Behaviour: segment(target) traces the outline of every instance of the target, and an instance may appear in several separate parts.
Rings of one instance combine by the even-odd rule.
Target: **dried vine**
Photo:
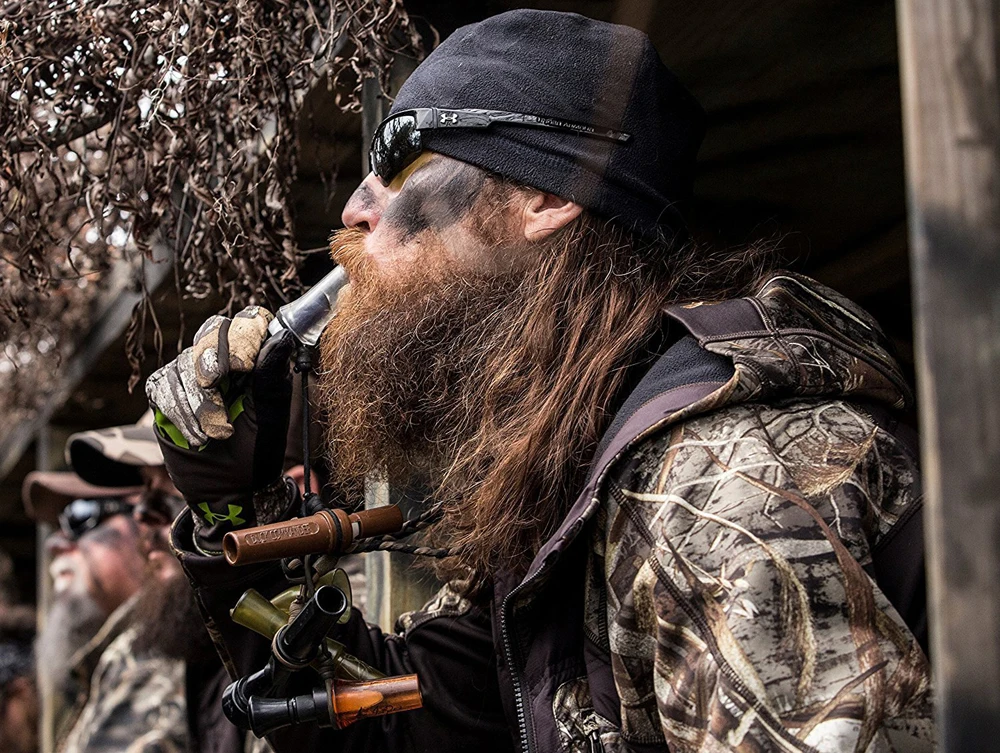
[[[7,379],[7,397],[0,400],[0,413],[22,407],[46,392],[38,377],[54,370],[44,365],[72,350],[112,272],[126,268],[134,286],[141,286],[142,259],[152,260],[155,247],[172,250],[175,283],[183,295],[199,297],[220,292],[230,308],[254,302],[276,303],[297,290],[301,250],[296,247],[289,191],[296,174],[296,117],[305,92],[325,79],[343,109],[359,110],[362,79],[373,75],[386,85],[393,56],[422,54],[421,38],[399,0],[53,0],[8,0],[0,10],[0,299],[0,326],[7,366],[0,365],[0,381]],[[134,310],[127,353],[137,379],[146,324],[156,320],[147,296]],[[15,373],[32,364],[35,380]]]

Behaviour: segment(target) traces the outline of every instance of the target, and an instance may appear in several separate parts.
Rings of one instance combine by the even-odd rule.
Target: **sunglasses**
[[[76,499],[69,503],[59,514],[59,525],[62,532],[69,540],[76,541],[87,532],[92,530],[109,518],[115,515],[131,512],[132,506],[121,499],[109,498],[97,498],[93,499]]]
[[[386,187],[403,170],[416,159],[423,150],[422,132],[426,130],[448,128],[487,128],[496,123],[559,130],[579,135],[626,143],[631,138],[630,134],[560,119],[527,114],[478,109],[417,108],[399,112],[382,121],[375,131],[369,153],[370,169]]]

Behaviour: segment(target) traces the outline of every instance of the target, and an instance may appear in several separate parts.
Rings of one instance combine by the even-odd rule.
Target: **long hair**
[[[444,518],[436,529],[459,554],[443,569],[450,574],[472,571],[481,578],[496,568],[523,571],[546,538],[554,531],[579,492],[598,442],[611,420],[631,368],[663,330],[663,308],[670,303],[724,299],[748,293],[769,263],[772,249],[767,245],[710,249],[668,238],[647,241],[616,226],[586,213],[539,245],[538,262],[525,282],[532,302],[514,313],[480,365],[484,383],[461,394],[471,404],[454,404],[455,415],[475,417],[474,431],[455,434],[456,442],[442,455],[449,459],[433,496],[444,501]],[[495,177],[487,189],[499,197],[519,189]]]

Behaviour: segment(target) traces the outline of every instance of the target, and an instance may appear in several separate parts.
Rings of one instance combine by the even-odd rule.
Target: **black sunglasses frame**
[[[611,129],[599,128],[576,122],[536,115],[479,109],[415,108],[399,112],[383,120],[375,130],[369,152],[369,166],[378,179],[386,186],[423,151],[421,132],[425,130],[459,128],[487,128],[496,123],[559,130],[579,135],[609,140],[620,143],[627,143],[631,138],[630,134]],[[399,126],[405,120],[410,121],[409,128]],[[400,138],[407,138],[407,142],[400,144]]]
[[[94,529],[107,519],[117,514],[123,514],[131,511],[132,505],[120,499],[114,498],[80,498],[72,501],[61,511],[58,517],[60,530],[70,541],[77,541],[85,534]],[[90,513],[84,516],[83,511],[77,516],[71,511],[75,507],[80,508],[79,503],[88,504],[92,506]]]

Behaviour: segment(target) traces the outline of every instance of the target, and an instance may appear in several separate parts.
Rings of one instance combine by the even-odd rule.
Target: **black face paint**
[[[352,202],[356,201],[360,204],[360,208],[365,211],[370,210],[376,206],[376,198],[371,188],[367,185],[363,183],[354,191],[354,193],[350,199]]]
[[[408,180],[382,216],[380,221],[399,232],[401,242],[407,242],[424,231],[431,230],[440,231],[458,222],[465,217],[472,208],[486,181],[487,173],[472,165],[451,160],[435,159],[425,165]]]
[[[80,539],[80,547],[82,551],[90,544],[99,544],[109,548],[118,548],[125,545],[129,538],[137,539],[139,534],[138,524],[129,516],[125,515],[115,515],[103,522],[95,528],[85,533]],[[119,517],[123,519],[129,531],[128,535],[117,527],[106,523]]]

